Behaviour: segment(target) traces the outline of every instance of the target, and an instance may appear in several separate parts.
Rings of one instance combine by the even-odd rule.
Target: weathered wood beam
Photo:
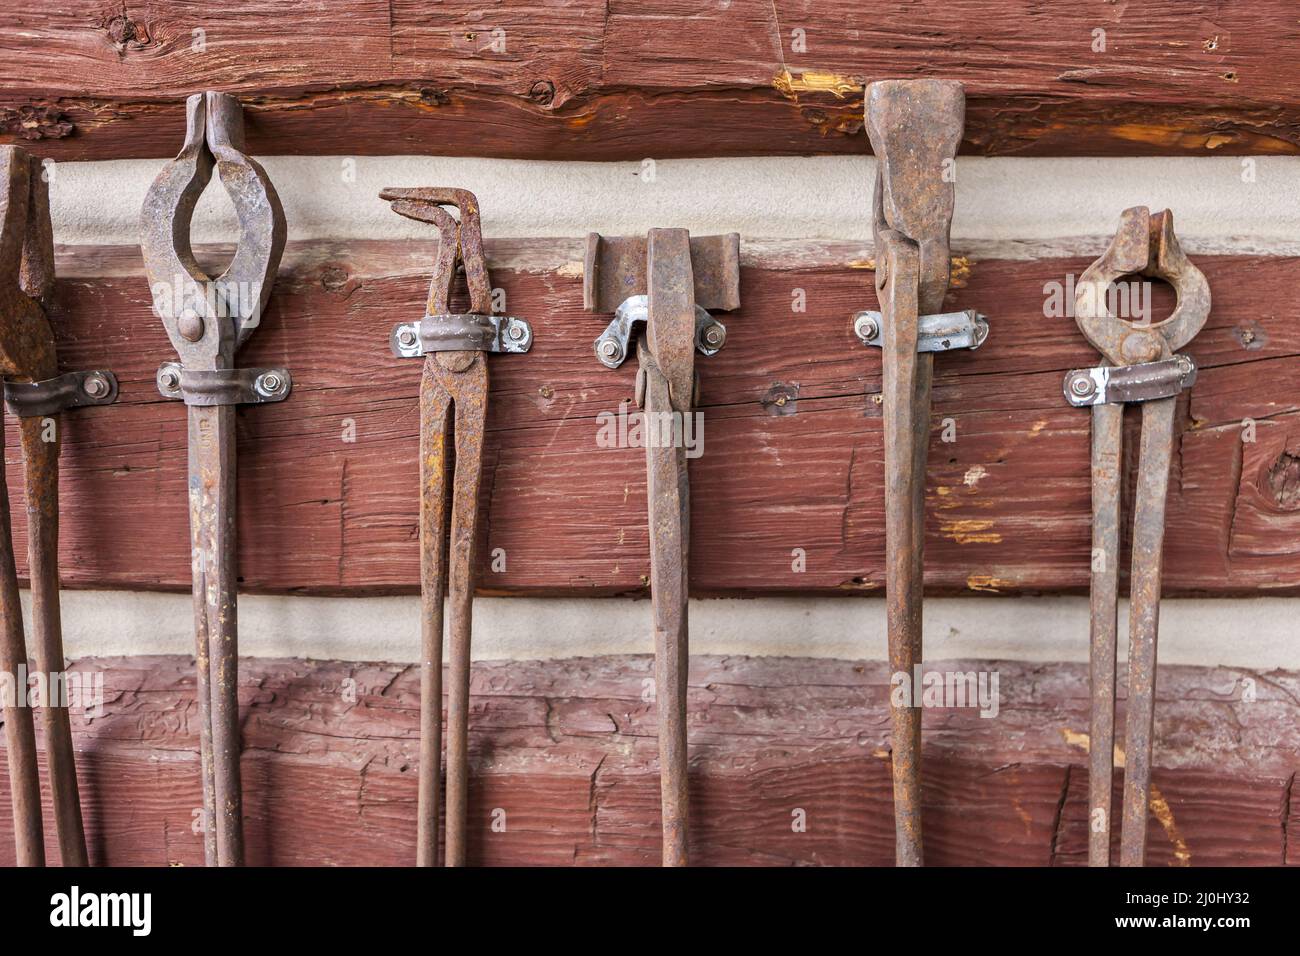
[[[889,773],[887,664],[822,660],[696,657],[692,660],[689,699],[693,860],[703,864],[892,864],[893,856]],[[656,710],[643,691],[653,663],[647,656],[478,664],[472,670],[470,856],[473,864],[658,864]],[[415,666],[245,659],[240,674],[249,863],[256,864],[410,865],[414,859],[419,677]],[[937,865],[1081,865],[1086,862],[1087,675],[1084,665],[930,661],[932,670],[997,674],[998,713],[988,719],[968,707],[925,712],[925,821],[928,862]],[[1162,666],[1148,860],[1151,865],[1272,865],[1300,862],[1285,833],[1295,822],[1294,778],[1300,766],[1299,674]],[[192,662],[181,657],[83,660],[76,672],[103,677],[103,712],[90,721],[75,715],[73,725],[91,861],[98,865],[202,865],[202,843],[192,827],[200,802]],[[0,817],[0,865],[13,860],[12,828]],[[0,807],[8,807],[6,776],[0,780]]]
[[[692,588],[696,594],[786,591],[861,592],[883,587],[879,352],[863,348],[851,335],[851,313],[874,306],[868,246],[810,243],[745,244],[741,309],[727,316],[728,344],[717,356],[702,360],[703,455],[692,461]],[[416,514],[419,361],[392,359],[386,341],[393,322],[422,315],[434,245],[417,241],[291,244],[262,327],[240,358],[243,365],[288,365],[296,385],[290,401],[239,411],[239,561],[244,589],[268,592],[415,593],[418,585]],[[960,261],[949,303],[989,314],[993,333],[979,352],[944,355],[937,367],[927,498],[927,583],[932,592],[1085,590],[1089,571],[1088,414],[1063,403],[1063,371],[1098,361],[1070,318],[1045,316],[1045,285],[1083,272],[1087,258],[1037,260]],[[590,594],[641,591],[648,571],[643,451],[601,445],[601,419],[632,399],[635,362],[611,372],[594,361],[592,342],[609,318],[582,311],[581,240],[526,240],[488,243],[492,274],[512,313],[531,319],[537,340],[529,355],[493,358],[480,585],[485,592]],[[1300,319],[1298,258],[1197,257],[1213,288],[1215,312],[1188,350],[1202,368],[1195,388],[1181,398],[1166,547],[1167,594],[1300,593]],[[150,304],[136,248],[62,249],[54,318],[63,368],[113,368],[121,381],[121,403],[64,415],[62,573],[68,586],[189,589],[184,410],[158,397],[153,374],[173,354]],[[23,515],[18,444],[11,434],[6,457],[15,515]],[[22,517],[15,521],[18,555],[25,555]]]
[[[1300,28],[1289,0],[1230,5],[1172,0],[1091,7],[1069,0],[1025,4],[971,0],[919,4],[892,0],[867,6],[845,0],[738,0],[704,5],[676,0],[507,0],[497,3],[334,0],[306,5],[233,0],[219,6],[133,2],[109,7],[96,0],[72,0],[55,6],[26,0],[9,6],[0,45],[0,142],[24,142],[42,154],[66,160],[171,156],[183,137],[185,95],[207,89],[231,91],[247,104],[249,150],[259,154],[432,154],[594,160],[690,156],[867,152],[861,121],[863,84],[878,78],[937,76],[965,81],[969,100],[964,151],[992,155],[1189,155],[1300,152]]]

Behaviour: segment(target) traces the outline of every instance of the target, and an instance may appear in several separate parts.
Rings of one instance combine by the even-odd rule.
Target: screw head
[[[415,345],[417,341],[417,337],[415,331],[409,328],[405,328],[400,331],[398,335],[398,343],[404,347],[410,347]]]
[[[509,327],[508,334],[509,338],[515,341],[519,341],[523,339],[525,335],[525,330],[520,324],[513,324]]]
[[[96,374],[87,376],[82,383],[83,391],[89,396],[93,398],[100,398],[104,396],[108,393],[109,389],[108,383],[102,375]]]
[[[855,325],[855,332],[859,338],[865,342],[877,337],[879,333],[879,325],[873,317],[864,315],[857,318]]]
[[[266,393],[271,394],[279,393],[283,386],[283,381],[279,374],[275,372],[267,372],[261,376],[258,384],[260,389]]]
[[[1070,387],[1071,393],[1077,396],[1082,397],[1089,395],[1094,391],[1094,384],[1091,378],[1086,375],[1078,375],[1071,380]]]
[[[600,344],[598,348],[599,354],[605,358],[614,359],[618,357],[621,353],[621,349],[617,342],[611,339],[605,339]]]
[[[703,339],[706,345],[711,348],[719,348],[726,342],[726,330],[721,324],[716,322],[705,327],[703,334]]]
[[[158,383],[162,389],[169,392],[178,390],[180,386],[180,377],[179,372],[172,368],[168,368],[161,371],[158,376]]]

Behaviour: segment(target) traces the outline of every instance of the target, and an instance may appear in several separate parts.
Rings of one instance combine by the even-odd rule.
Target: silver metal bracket
[[[958,312],[923,315],[918,318],[917,352],[943,352],[958,349],[978,349],[985,341],[989,332],[987,318],[973,309]],[[877,311],[863,311],[854,315],[854,333],[867,347],[883,347],[884,324],[882,314]]]
[[[1198,371],[1194,362],[1188,355],[1177,355],[1170,359],[1125,366],[1103,366],[1069,371],[1062,386],[1066,399],[1073,407],[1084,407],[1101,404],[1135,403],[1174,396],[1195,382]]]
[[[609,326],[594,342],[596,356],[604,366],[617,369],[628,357],[634,324],[644,324],[649,320],[648,295],[641,294],[628,297],[619,305]],[[722,348],[726,340],[726,327],[705,309],[697,304],[695,346],[697,351],[706,356],[712,356]]]
[[[500,353],[525,353],[531,348],[533,336],[530,324],[524,319],[506,316],[466,313],[443,315],[427,315],[418,322],[398,323],[390,335],[390,345],[393,355],[400,358],[413,358],[440,351],[478,351]]]
[[[118,383],[113,372],[105,370],[71,372],[40,382],[4,382],[4,397],[6,406],[11,413],[19,417],[39,417],[78,407],[105,405],[115,402],[118,396]]]
[[[165,399],[182,400],[190,406],[214,406],[244,404],[262,404],[283,401],[291,393],[292,381],[289,371],[283,368],[244,368],[213,370],[187,370],[179,362],[169,362],[161,364],[156,377],[158,391]]]

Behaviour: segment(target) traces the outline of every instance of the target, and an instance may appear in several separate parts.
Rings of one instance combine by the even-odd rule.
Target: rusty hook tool
[[[532,347],[532,327],[523,319],[492,314],[491,291],[483,251],[478,199],[468,190],[445,188],[386,188],[379,194],[400,215],[438,227],[439,245],[424,318],[418,322],[397,324],[389,341],[395,357],[425,357],[420,392],[420,527],[422,616],[421,723],[417,821],[417,866],[434,866],[437,862],[441,741],[443,616],[444,593],[450,596],[450,629],[445,860],[448,866],[464,866],[467,858],[468,726],[474,560],[488,386],[485,352],[525,353]],[[452,314],[450,293],[462,262],[470,299],[470,313]],[[449,536],[446,508],[448,460],[446,442],[449,419],[454,433],[454,472]],[[459,209],[460,220],[453,218],[443,206]]]
[[[979,347],[988,335],[987,321],[975,311],[940,313],[950,280],[950,228],[955,200],[953,164],[964,126],[964,90],[959,82],[938,80],[890,80],[871,83],[865,102],[866,127],[877,162],[873,201],[876,288],[881,311],[857,313],[853,329],[864,344],[882,347],[885,473],[887,626],[891,672],[905,674],[908,687],[922,658],[924,495],[934,351]],[[897,865],[922,865],[920,778],[921,742],[921,702],[910,700],[910,706],[891,708],[892,752]]]
[[[61,446],[59,411],[81,406],[108,404],[117,399],[117,381],[110,371],[57,373],[55,341],[47,310],[55,279],[48,187],[39,162],[19,148],[0,146],[0,185],[3,189],[4,208],[0,222],[0,366],[7,408],[19,418],[24,460],[36,668],[46,679],[42,703],[45,743],[60,856],[64,866],[86,866],[87,859],[67,702],[60,679],[64,666],[59,599],[58,550],[58,462]],[[26,672],[27,658],[4,473],[0,471],[0,668],[14,679],[15,706],[5,708],[5,727],[14,815],[17,859],[20,865],[44,864],[43,832],[32,713],[18,695],[27,695],[27,682],[16,677]]]
[[[696,402],[698,382],[693,353],[713,355],[725,344],[726,328],[707,311],[739,308],[739,234],[692,238],[685,229],[651,229],[646,237],[605,237],[589,234],[584,269],[584,307],[589,311],[616,315],[594,346],[599,362],[616,369],[627,357],[634,325],[644,323],[647,331],[637,342],[636,400],[645,420],[651,570],[650,583],[655,644],[655,675],[661,778],[662,861],[665,866],[685,866],[688,862],[688,746],[686,720],[688,661],[688,600],[689,486],[685,440]]]
[[[286,238],[286,223],[278,197],[264,169],[244,153],[243,114],[238,101],[225,93],[209,92],[188,97],[186,139],[178,156],[164,167],[148,190],[142,211],[142,250],[155,311],[181,361],[162,363],[156,378],[161,395],[187,404],[189,493],[201,760],[203,781],[205,858],[208,865],[239,866],[244,858],[237,685],[236,452],[235,405],[277,402],[287,398],[293,385],[287,369],[237,369],[233,356],[259,325],[275,279]],[[200,268],[191,250],[190,225],[195,207],[215,167],[240,219],[240,238],[230,265],[215,278]]]
[[[1210,291],[1203,273],[1186,258],[1174,234],[1172,214],[1135,206],[1122,213],[1119,227],[1106,252],[1083,273],[1076,287],[1075,317],[1082,334],[1111,364],[1069,372],[1062,387],[1070,405],[1092,408],[1092,488],[1093,510],[1090,639],[1091,702],[1089,774],[1090,866],[1109,866],[1116,670],[1122,433],[1125,404],[1142,403],[1142,420],[1133,524],[1130,582],[1130,636],[1121,865],[1141,866],[1144,859],[1150,786],[1158,621],[1166,499],[1172,455],[1177,395],[1195,381],[1196,367],[1190,356],[1175,354],[1201,330],[1210,312]],[[1116,315],[1110,296],[1117,278],[1138,273],[1167,281],[1175,289],[1177,305],[1168,319],[1152,324],[1149,315],[1131,323]]]

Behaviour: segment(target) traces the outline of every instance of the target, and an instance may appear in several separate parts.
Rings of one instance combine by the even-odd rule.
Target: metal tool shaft
[[[14,701],[5,701],[4,714],[5,736],[13,812],[16,859],[19,866],[41,866],[45,864],[44,841],[33,710],[25,704],[26,684],[20,677],[26,673],[27,661],[22,614],[13,548],[9,501],[3,467],[0,469],[0,669],[13,681]],[[1,443],[4,429],[0,429]]]
[[[1092,407],[1092,563],[1090,597],[1090,682],[1091,690],[1089,776],[1089,865],[1109,866],[1112,802],[1118,599],[1120,490],[1123,405],[1103,404]]]
[[[62,639],[57,556],[59,527],[58,474],[60,415],[21,418],[20,429],[25,463],[29,574],[31,580],[34,654],[37,670],[46,675],[47,697],[42,706],[43,733],[60,858],[64,866],[84,866],[88,864],[68,707],[63,699],[65,662]]]
[[[884,411],[887,628],[891,673],[905,675],[910,689],[913,672],[922,659],[924,480],[928,446],[930,397],[933,355],[917,353],[919,256],[915,245],[890,233],[886,285],[881,291],[882,312],[886,315],[882,384]],[[911,701],[911,706],[891,708],[893,781],[896,831],[896,863],[901,866],[922,866],[921,800],[920,795],[921,717],[920,701]]]
[[[1176,399],[1171,397],[1144,403],[1133,532],[1133,554],[1130,581],[1130,635],[1126,729],[1126,761],[1121,848],[1121,866],[1141,866],[1144,861],[1151,775],[1159,607],[1166,503],[1172,453]]]
[[[200,737],[206,819],[205,854],[214,852],[217,866],[242,866],[244,857],[238,706],[237,590],[235,508],[235,406],[216,406],[188,406],[189,442],[189,498],[192,551],[192,572],[200,710]]]

